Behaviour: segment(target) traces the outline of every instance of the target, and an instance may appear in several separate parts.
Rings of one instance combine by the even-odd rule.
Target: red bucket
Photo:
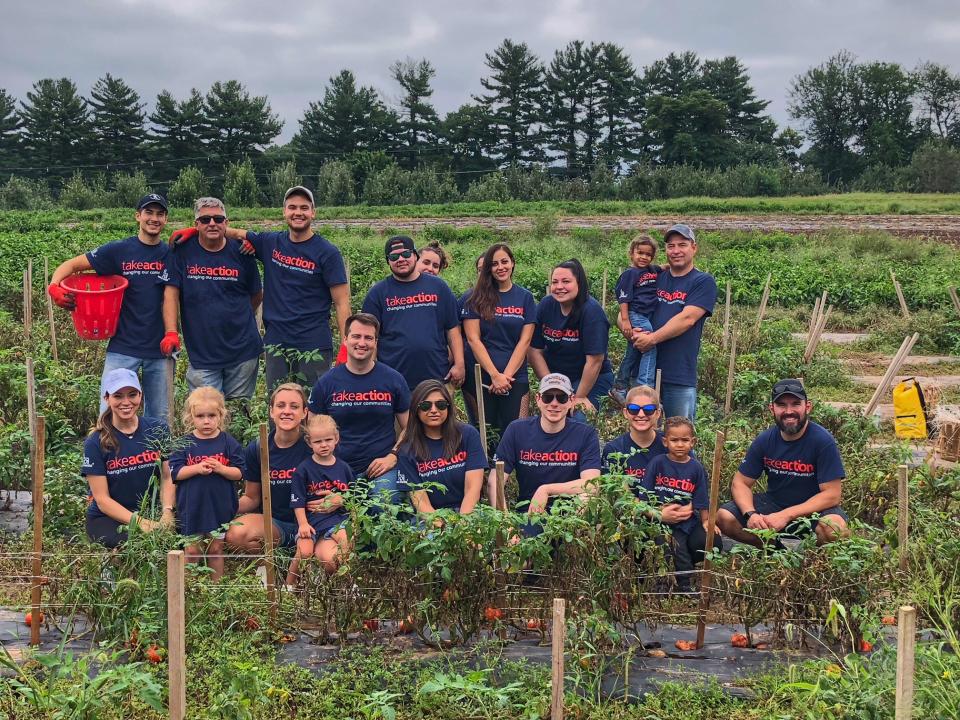
[[[102,340],[110,338],[115,334],[121,309],[124,293],[128,285],[127,279],[118,275],[101,276],[93,273],[80,273],[68,277],[59,283],[64,289],[74,294],[76,307],[72,314],[76,331],[80,338],[88,340]]]

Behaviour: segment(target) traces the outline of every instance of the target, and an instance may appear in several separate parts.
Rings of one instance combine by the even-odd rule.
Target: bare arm
[[[435,509],[429,499],[428,491],[420,489],[412,492],[410,498],[416,512],[421,515],[426,515],[435,512]]]
[[[511,378],[515,379],[516,374],[525,361],[528,349],[532,340],[535,325],[531,323],[524,326],[517,344],[505,369],[504,374]]]
[[[459,325],[446,331],[449,352],[453,363],[448,374],[449,380],[457,387],[462,384],[465,374],[465,367],[463,341]]]
[[[527,358],[537,377],[542,378],[550,372],[550,370],[545,359],[544,349],[536,348],[531,346],[527,352]]]
[[[680,336],[694,326],[707,312],[704,308],[691,305],[685,307],[681,312],[673,317],[661,328],[653,332],[643,334],[636,343],[636,347],[642,351],[673,338]]]
[[[464,496],[460,508],[460,513],[464,515],[471,513],[474,509],[480,498],[483,484],[483,469],[469,470],[465,476]]]
[[[229,239],[237,241],[242,241],[246,239],[247,231],[229,226],[225,228],[225,236]]]
[[[747,477],[738,470],[735,474],[731,482],[731,496],[741,513],[755,512],[753,487],[757,479]]]
[[[172,511],[166,508],[175,508],[175,489],[172,480],[170,468],[168,461],[163,461],[161,465],[161,493],[162,521],[172,521]]]
[[[167,285],[164,289],[164,294],[162,312],[164,327],[165,332],[177,332],[177,324],[179,308],[179,289],[171,285]]]
[[[587,355],[585,364],[581,379],[576,391],[576,395],[578,402],[582,401],[592,409],[596,410],[587,399],[587,398],[595,383],[603,364],[604,355]]]
[[[820,491],[805,502],[786,508],[779,513],[787,518],[788,523],[799,518],[809,516],[840,504],[841,496],[842,480],[838,479],[820,484]]]
[[[66,278],[74,274],[93,269],[85,253],[64,261],[54,271],[51,277],[51,283],[58,284]]]
[[[260,508],[262,491],[261,487],[261,483],[247,480],[242,494],[239,499],[238,514],[250,513]]]
[[[263,298],[263,291],[261,290],[255,294],[250,296],[251,307],[255,312],[262,302]]]
[[[350,296],[350,291],[348,283],[343,283],[329,288],[335,309],[339,334],[342,342],[345,338],[345,325],[347,318],[351,315]]]
[[[463,323],[464,331],[471,349],[476,359],[483,369],[492,378],[500,373],[495,366],[481,338],[480,324],[480,320],[476,319],[466,319]]]
[[[529,513],[543,512],[550,497],[559,496],[570,496],[580,495],[587,491],[587,487],[590,481],[600,477],[601,473],[600,469],[590,469],[582,471],[580,478],[562,483],[551,483],[539,486],[530,502]]]

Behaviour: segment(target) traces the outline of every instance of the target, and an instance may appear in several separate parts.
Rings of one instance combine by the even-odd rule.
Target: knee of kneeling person
[[[849,537],[850,533],[849,528],[843,518],[837,515],[828,515],[821,518],[818,523],[815,531],[820,542],[823,543],[831,542],[841,538]]]
[[[717,510],[716,523],[722,532],[727,533],[743,528],[737,521],[733,514],[723,508]]]

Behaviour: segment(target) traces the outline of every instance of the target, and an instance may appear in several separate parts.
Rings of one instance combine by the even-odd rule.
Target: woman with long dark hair
[[[514,284],[512,279],[516,263],[511,249],[505,243],[495,243],[484,253],[476,284],[465,305],[463,325],[469,345],[482,370],[482,396],[487,421],[499,439],[509,423],[519,417],[521,400],[529,391],[526,354],[532,340],[536,321],[536,305],[532,293],[525,288]]]
[[[613,385],[614,377],[607,353],[609,337],[609,322],[603,308],[589,293],[589,282],[580,260],[570,259],[554,267],[550,280],[550,294],[541,301],[537,309],[537,323],[528,357],[531,365],[539,379],[550,373],[562,373],[570,379],[575,391],[574,406],[577,410],[575,417],[583,418],[582,410],[597,411],[601,399]]]
[[[412,392],[410,416],[402,438],[399,452],[401,481],[411,488],[411,501],[419,515],[427,515],[441,509],[453,509],[463,514],[471,513],[480,497],[487,460],[478,431],[472,426],[456,422],[453,400],[446,385],[438,380],[425,380],[418,384]]]

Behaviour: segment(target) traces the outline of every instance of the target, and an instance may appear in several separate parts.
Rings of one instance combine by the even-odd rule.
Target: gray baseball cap
[[[688,225],[680,223],[671,226],[664,235],[664,242],[668,239],[671,234],[678,234],[692,242],[696,243],[694,232]]]
[[[283,200],[284,202],[292,195],[301,195],[307,197],[311,204],[315,204],[313,194],[307,187],[300,185],[289,188],[284,194]]]

